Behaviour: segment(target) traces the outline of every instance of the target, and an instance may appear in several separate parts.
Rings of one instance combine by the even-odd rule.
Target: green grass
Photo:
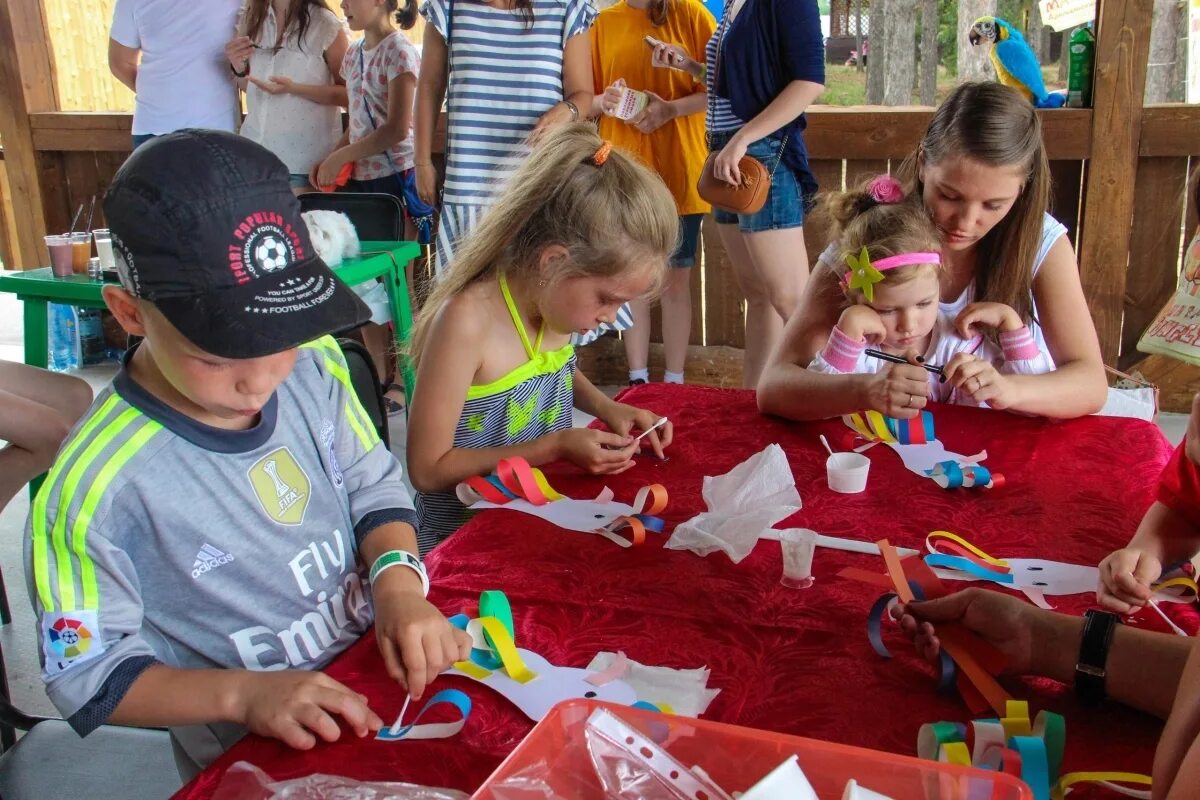
[[[859,73],[854,66],[827,65],[825,90],[818,102],[824,105],[843,106],[865,105],[866,72]],[[958,83],[957,77],[949,72],[943,67],[939,65],[936,95],[936,103],[940,103]],[[1057,81],[1058,67],[1055,63],[1042,68],[1044,80],[1049,90],[1062,89],[1066,87]],[[912,105],[920,105],[919,91],[913,94]]]

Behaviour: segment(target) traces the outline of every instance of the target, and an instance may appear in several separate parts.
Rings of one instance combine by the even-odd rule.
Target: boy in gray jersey
[[[267,150],[235,134],[181,130],[140,147],[117,173],[104,201],[123,286],[105,286],[105,302],[126,331],[143,338],[66,442],[31,510],[25,556],[42,648],[43,676],[50,699],[81,735],[106,722],[170,727],[182,774],[193,774],[249,729],[303,749],[339,737],[338,717],[360,738],[383,725],[362,697],[319,671],[374,625],[386,669],[416,697],[451,662],[469,657],[469,640],[425,600],[429,584],[416,554],[415,513],[398,464],[375,431],[354,393],[341,352],[329,334],[367,321],[370,311],[315,255],[283,164]]]

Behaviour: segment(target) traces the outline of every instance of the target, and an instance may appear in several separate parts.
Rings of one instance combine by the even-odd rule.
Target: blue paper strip
[[[967,573],[973,576],[1003,584],[1014,584],[1015,578],[1012,573],[989,570],[964,557],[945,554],[935,553],[924,557],[925,563],[931,567],[939,567],[952,569]]]
[[[486,477],[486,480],[494,486],[499,491],[510,499],[518,499],[518,496],[508,489],[495,474],[493,474]]]
[[[926,442],[931,442],[935,440],[933,413],[926,411],[922,411],[920,415],[921,422],[924,429]]]
[[[956,688],[957,669],[954,661],[946,651],[943,649],[939,651],[939,677],[938,690],[944,692],[950,692]]]
[[[665,525],[664,520],[655,516],[644,514],[638,514],[634,517],[642,522],[643,526],[647,531],[659,534],[663,532]]]
[[[394,733],[388,728],[381,729],[376,735],[376,739],[386,741],[394,741],[402,739],[416,726],[423,715],[431,708],[438,705],[451,705],[458,709],[464,722],[469,716],[472,708],[472,702],[466,694],[458,690],[448,689],[439,692],[432,696],[421,709],[411,723],[404,726]]]
[[[503,666],[501,661],[492,653],[488,651],[476,648],[472,648],[470,656],[470,660],[477,665],[485,669],[493,671],[499,669]],[[458,614],[448,618],[447,621],[455,627],[460,629],[466,631],[468,626],[469,620],[468,616],[464,614]]]
[[[891,658],[891,654],[882,639],[882,632],[881,628],[882,618],[890,603],[898,597],[895,593],[886,593],[878,598],[870,610],[868,617],[868,637],[872,647],[876,653],[885,658]]]
[[[1032,788],[1035,800],[1050,800],[1050,783],[1048,761],[1044,741],[1039,737],[1014,736],[1010,738],[1008,746],[1017,751],[1021,759],[1022,780]]]

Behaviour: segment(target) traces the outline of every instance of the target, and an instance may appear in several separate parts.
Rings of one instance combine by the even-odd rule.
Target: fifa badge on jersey
[[[311,484],[308,477],[287,447],[282,447],[264,456],[247,471],[250,483],[265,513],[274,521],[284,525],[294,526],[302,524],[311,492]]]
[[[54,675],[79,662],[98,656],[104,649],[100,636],[97,610],[75,610],[52,614],[42,614],[44,669],[47,675]]]

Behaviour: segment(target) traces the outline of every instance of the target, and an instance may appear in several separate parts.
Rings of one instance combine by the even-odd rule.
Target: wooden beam
[[[1200,105],[1164,104],[1144,107],[1139,155],[1151,157],[1185,156],[1200,155]]]
[[[807,112],[806,144],[813,159],[903,159],[913,151],[923,136],[934,112],[927,108],[883,108],[871,106],[851,107],[815,106]],[[1088,138],[1092,115],[1091,109],[1056,109],[1039,111],[1049,157],[1053,160],[1081,160],[1089,157],[1092,142]]]
[[[9,249],[13,250],[13,263],[5,266],[12,268],[31,268],[48,262],[48,257],[42,239],[45,229],[41,191],[38,179],[38,160],[33,140],[29,117],[30,111],[52,111],[57,107],[54,67],[41,0],[8,0],[0,5],[0,52],[9,54],[0,59],[0,140],[4,142],[7,183],[7,199],[11,201],[12,216],[11,227],[17,231],[16,240]]]
[[[1090,305],[1105,363],[1116,365],[1121,343],[1123,311],[1137,168],[1142,121],[1142,102],[1149,49],[1152,0],[1101,0],[1098,12],[1098,35],[1095,53],[1094,108],[1090,159],[1088,168],[1079,255],[1083,286]]]
[[[1179,267],[1181,230],[1184,213],[1183,197],[1187,180],[1188,157],[1182,156],[1159,158],[1143,158],[1139,162],[1135,188],[1135,203],[1124,305],[1123,334],[1119,368],[1126,371],[1146,356],[1135,349],[1137,341],[1175,291]]]
[[[1190,409],[1194,395],[1200,390],[1200,368],[1173,358],[1155,354],[1147,357],[1135,366],[1144,378],[1159,388],[1159,410],[1186,414]]]
[[[91,151],[128,153],[131,149],[132,115],[121,113],[82,112],[31,113],[30,119],[35,149],[42,151]]]

